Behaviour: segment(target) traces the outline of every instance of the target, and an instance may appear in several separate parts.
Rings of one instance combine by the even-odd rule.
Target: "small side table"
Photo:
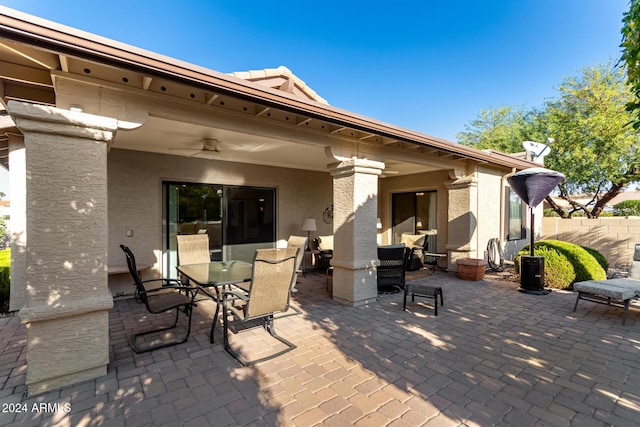
[[[437,268],[439,268],[443,271],[447,271],[447,268],[439,265],[441,259],[446,261],[447,255],[446,253],[436,253],[424,252],[423,255],[423,259],[425,259],[429,257],[430,257],[434,260],[431,262],[423,262],[432,266],[432,271],[435,272]]]
[[[318,262],[318,258],[320,254],[320,250],[305,250],[303,258],[302,269],[303,277],[306,277],[306,273],[309,271],[314,272],[316,271]]]

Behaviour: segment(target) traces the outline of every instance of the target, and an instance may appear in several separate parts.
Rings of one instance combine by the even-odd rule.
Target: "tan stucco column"
[[[107,220],[107,143],[111,140],[118,125],[117,120],[50,107],[11,101],[8,110],[25,139],[26,199],[27,213],[26,228],[28,239],[26,243],[26,304],[20,311],[20,317],[27,327],[27,387],[30,395],[104,375],[109,361],[108,310],[114,305],[108,289],[107,270],[108,227]]]
[[[16,311],[22,308],[26,302],[26,278],[27,272],[26,249],[26,181],[25,154],[23,135],[10,135],[8,144],[9,152],[10,176],[10,188],[11,198],[9,227],[11,256],[10,311]]]
[[[333,299],[348,305],[359,306],[374,301],[377,297],[377,282],[375,268],[378,262],[376,236],[378,178],[384,167],[384,163],[363,159],[353,158],[331,165],[331,174],[333,178],[333,195],[334,207],[333,214],[334,251],[331,263],[333,267]]]
[[[477,258],[477,248],[475,236],[477,232],[478,186],[478,179],[473,175],[469,175],[457,179],[444,185],[448,191],[448,243],[446,247],[448,254],[448,269],[451,271],[457,271],[456,259],[470,257]]]

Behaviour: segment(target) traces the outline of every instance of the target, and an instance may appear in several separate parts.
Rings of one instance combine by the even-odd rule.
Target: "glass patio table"
[[[236,260],[229,260],[227,261],[214,261],[209,263],[181,265],[176,267],[181,274],[195,284],[199,290],[216,302],[216,308],[210,332],[210,343],[214,343],[214,332],[222,300],[222,287],[229,285],[234,285],[242,288],[241,283],[250,281],[252,277],[252,264],[244,261]],[[213,287],[215,293],[210,292]]]

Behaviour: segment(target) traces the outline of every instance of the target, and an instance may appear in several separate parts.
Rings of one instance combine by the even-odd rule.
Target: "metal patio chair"
[[[190,234],[186,235],[177,235],[178,261],[180,265],[207,263],[211,261],[211,257],[209,249],[209,236],[206,234]]]
[[[300,249],[297,256],[296,261],[296,272],[293,283],[292,288],[292,292],[296,292],[297,290],[295,286],[297,282],[297,276],[302,273],[302,269],[301,269],[304,256],[304,252],[306,249],[308,241],[307,237],[291,235],[288,239],[287,244],[287,248],[292,248],[296,247]]]
[[[171,326],[154,329],[130,335],[128,341],[131,348],[137,353],[141,353],[186,342],[190,334],[192,313],[194,304],[194,299],[197,289],[192,287],[182,285],[179,280],[162,278],[158,279],[142,280],[137,268],[134,254],[127,246],[120,244],[121,248],[125,254],[129,271],[136,286],[136,299],[144,304],[148,312],[154,314],[162,314],[175,309],[176,313],[174,322]],[[138,345],[138,338],[176,328],[181,312],[188,316],[188,321],[186,333],[182,338],[163,340],[156,344],[149,344],[145,346]],[[160,286],[152,287],[147,286],[153,283],[160,284]]]
[[[244,366],[248,366],[274,358],[296,348],[291,342],[277,335],[274,324],[274,314],[286,312],[289,308],[291,289],[295,275],[297,255],[300,250],[297,246],[292,248],[266,249],[257,250],[254,256],[252,280],[247,291],[243,292],[237,289],[225,291],[223,295],[223,316],[224,346],[226,351]],[[273,354],[248,362],[238,351],[232,349],[229,341],[230,315],[244,323],[257,319],[261,319],[265,330],[273,337],[284,344],[286,348]]]

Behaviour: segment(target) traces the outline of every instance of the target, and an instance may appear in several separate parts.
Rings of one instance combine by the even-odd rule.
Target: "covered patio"
[[[488,241],[497,236],[511,255],[525,243],[527,230],[535,232],[536,226],[523,220],[520,200],[512,197],[505,180],[510,173],[538,165],[524,158],[491,151],[478,150],[331,106],[285,67],[238,73],[222,73],[0,7],[0,164],[11,171],[11,308],[27,326],[29,360],[27,386],[32,395],[105,375],[110,361],[111,313],[118,286],[128,284],[120,243],[132,247],[148,278],[176,274],[175,240],[184,225],[193,225],[194,217],[182,218],[176,188],[208,186],[207,198],[220,202],[202,209],[204,227],[192,227],[192,234],[216,223],[216,255],[225,260],[249,260],[257,248],[278,246],[292,235],[302,234],[301,225],[306,218],[317,220],[317,235],[333,235],[334,300],[351,307],[370,306],[376,301],[376,243],[398,243],[403,233],[431,232],[437,239],[429,250],[442,255],[451,271],[459,258],[482,258]],[[219,215],[211,219],[213,207]]]
[[[574,293],[557,290],[543,297],[516,292],[517,284],[489,275],[479,282],[461,281],[455,274],[440,272],[414,280],[440,284],[444,291],[444,304],[436,318],[429,303],[412,303],[402,312],[402,294],[383,294],[377,303],[353,308],[331,300],[323,274],[309,274],[302,278],[292,301],[303,313],[275,321],[279,332],[299,347],[284,356],[244,369],[224,351],[218,335],[216,344],[209,344],[207,333],[211,320],[205,303],[194,312],[194,329],[188,343],[137,356],[127,345],[126,336],[141,326],[135,324],[145,310],[131,299],[117,300],[109,313],[109,362],[105,376],[30,398],[26,396],[26,330],[17,317],[0,318],[0,358],[2,365],[0,380],[0,424],[36,426],[117,425],[292,425],[412,425],[625,426],[636,425],[640,407],[640,310],[632,308],[625,326],[621,325],[621,311],[586,302],[573,313]],[[12,404],[26,405],[26,413],[4,410]],[[56,402],[70,411],[50,411]]]

